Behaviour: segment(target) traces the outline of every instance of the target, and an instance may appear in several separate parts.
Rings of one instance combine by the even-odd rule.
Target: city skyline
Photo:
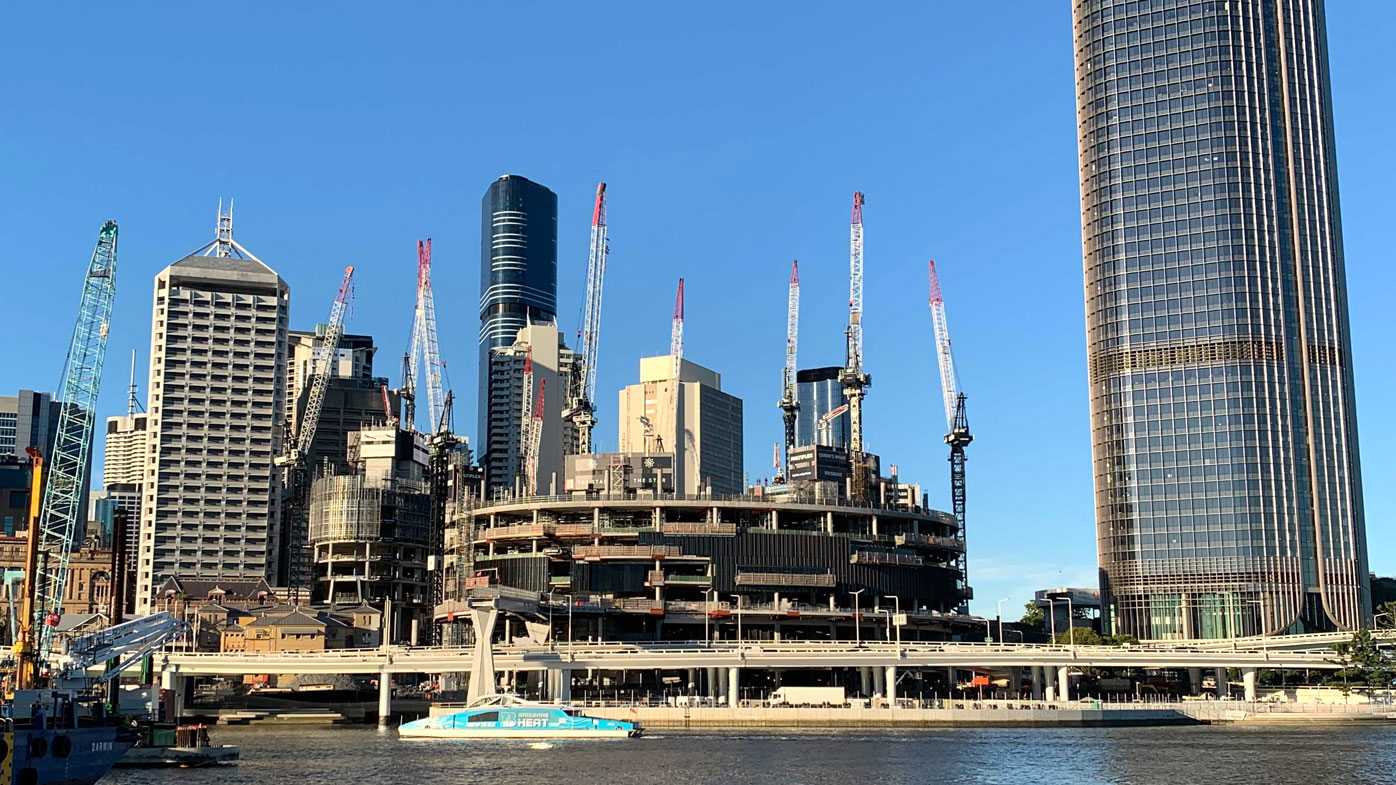
[[[20,346],[21,362],[0,371],[0,391],[53,389],[82,261],[99,221],[112,216],[123,224],[123,276],[110,351],[141,347],[149,337],[148,282],[159,268],[206,237],[217,197],[231,193],[239,199],[239,235],[294,287],[291,327],[306,330],[322,318],[344,263],[360,266],[360,298],[348,331],[372,336],[390,358],[404,348],[410,327],[412,246],[418,237],[436,237],[438,309],[442,312],[443,348],[458,396],[468,394],[474,303],[471,284],[477,274],[472,203],[490,179],[514,171],[546,184],[559,194],[559,328],[570,335],[578,305],[591,192],[597,179],[611,182],[612,265],[603,320],[598,449],[615,449],[613,393],[629,381],[637,357],[665,353],[670,292],[640,290],[643,279],[685,275],[689,283],[688,352],[724,376],[724,386],[746,401],[746,466],[753,479],[768,475],[770,443],[779,439],[779,372],[783,346],[783,293],[789,258],[800,258],[805,289],[801,368],[841,361],[847,193],[859,187],[868,193],[868,368],[879,379],[868,400],[870,450],[899,458],[903,474],[924,484],[938,509],[949,504],[923,275],[925,257],[939,261],[956,332],[956,354],[979,438],[970,451],[970,577],[980,593],[974,610],[990,615],[996,599],[1023,584],[1010,576],[1039,563],[1077,570],[1077,575],[1032,575],[1032,587],[1095,581],[1089,450],[1082,388],[1075,169],[1069,64],[1063,58],[1071,22],[1064,10],[1051,5],[1043,16],[1053,32],[1022,51],[1043,64],[1022,89],[1045,85],[1053,98],[1037,117],[1051,123],[1050,143],[1000,158],[989,175],[1024,182],[1025,194],[1010,197],[961,171],[949,180],[913,166],[905,175],[887,176],[894,158],[858,145],[828,147],[846,118],[816,108],[831,92],[807,92],[794,105],[815,111],[820,119],[797,134],[803,149],[836,151],[850,160],[819,166],[776,156],[764,170],[780,177],[797,164],[812,168],[781,188],[725,182],[735,198],[715,208],[716,174],[700,178],[699,199],[680,193],[693,186],[657,175],[699,171],[707,158],[676,154],[651,177],[642,171],[652,158],[627,135],[586,159],[581,141],[561,145],[551,135],[466,167],[453,157],[439,175],[393,186],[413,215],[383,211],[377,199],[356,200],[356,186],[392,182],[389,173],[373,165],[356,181],[290,182],[284,197],[269,176],[200,171],[197,185],[165,171],[159,185],[177,196],[148,199],[144,189],[99,179],[101,191],[54,203],[43,189],[27,204],[23,201],[36,165],[14,167],[17,177],[0,195],[14,221],[7,233],[7,275],[19,291],[42,293],[16,309],[26,324],[52,328]],[[1384,370],[1376,291],[1382,288],[1375,237],[1382,204],[1366,162],[1383,154],[1374,135],[1357,126],[1361,53],[1335,44],[1334,83],[1350,277],[1361,430],[1389,434],[1391,420],[1378,405]],[[1367,489],[1373,566],[1379,572],[1396,558],[1378,523],[1394,506],[1380,488]],[[775,148],[767,144],[697,149],[721,163],[720,174],[753,169]],[[974,206],[991,197],[1010,200],[983,213],[1012,214],[1023,238],[991,234]],[[123,362],[105,377],[99,421],[124,411]],[[1330,35],[1363,36],[1357,19],[1336,8],[1330,10]],[[1394,460],[1369,434],[1364,467],[1372,477]],[[1010,367],[1013,373],[1034,375],[1034,398],[1010,387]],[[40,140],[21,137],[37,164],[54,154]],[[1041,525],[1053,533],[1040,548],[1019,545]],[[1026,457],[1049,447],[1062,451],[1045,469]],[[332,240],[348,221],[368,242]],[[238,169],[266,168],[248,150],[237,153]],[[757,127],[778,139],[774,114],[759,113]],[[43,259],[39,273],[14,268],[14,259]],[[754,66],[760,74],[782,74],[779,64],[761,59]],[[932,200],[910,198],[929,187],[947,192]],[[1034,151],[1045,151],[1051,166],[1028,163]],[[334,205],[300,210],[315,195]],[[1028,188],[1033,178],[1050,179],[1051,189]],[[1032,199],[1048,205],[1041,215],[1029,214]],[[181,154],[212,159],[208,147]],[[912,406],[927,408],[906,428]],[[56,274],[71,258],[71,277]],[[899,142],[895,156],[913,151]],[[731,285],[742,274],[751,285]]]

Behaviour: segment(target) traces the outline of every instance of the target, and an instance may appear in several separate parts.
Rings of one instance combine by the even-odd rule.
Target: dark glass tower
[[[819,422],[830,411],[847,403],[839,377],[840,367],[825,367],[796,371],[796,398],[800,407],[797,413],[796,428],[796,446],[805,446],[820,443]],[[847,415],[841,415],[830,422],[826,445],[846,449],[848,444],[850,427]]]
[[[518,175],[504,175],[490,185],[482,200],[479,366],[479,394],[477,400],[477,442],[481,447],[480,464],[490,466],[486,453],[489,448],[490,356],[491,350],[512,345],[519,330],[529,322],[552,322],[556,321],[557,265],[557,196],[549,189]]]
[[[1137,0],[1073,0],[1085,287],[1099,562],[1105,618],[1114,631],[1144,638],[1202,638],[1356,628],[1371,615],[1324,17],[1322,0]]]

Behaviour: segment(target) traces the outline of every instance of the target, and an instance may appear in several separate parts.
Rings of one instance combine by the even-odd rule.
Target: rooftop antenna
[[[133,349],[131,355],[130,380],[128,390],[128,407],[127,416],[130,417],[139,411],[144,412],[144,406],[139,403],[138,396],[138,390],[135,377],[136,361],[137,352]]]
[[[212,257],[245,259],[255,261],[261,261],[233,239],[233,198],[229,199],[227,212],[224,213],[222,199],[220,198],[218,208],[214,240],[195,251],[193,255],[200,255]]]

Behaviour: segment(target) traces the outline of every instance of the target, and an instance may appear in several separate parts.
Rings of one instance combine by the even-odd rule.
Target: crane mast
[[[863,431],[862,400],[872,380],[863,370],[863,194],[855,191],[850,222],[850,259],[849,322],[846,333],[846,364],[838,376],[849,406],[850,428],[849,453],[853,477],[852,497],[857,500],[866,500],[868,492],[868,482]]]
[[[31,522],[30,538],[37,536],[37,570],[29,573],[34,589],[35,605],[31,622],[37,625],[36,655],[40,663],[50,654],[54,627],[61,612],[72,552],[83,531],[87,512],[80,508],[86,469],[92,449],[95,415],[114,299],[118,230],[114,220],[103,224],[86,273],[78,312],[59,388],[59,419],[45,470],[47,475],[35,531]]]
[[[414,361],[419,355],[424,366],[427,391],[428,416],[433,430],[442,417],[445,397],[443,392],[442,371],[437,334],[434,298],[431,281],[431,238],[424,241],[418,241],[418,281],[416,315],[414,329],[414,347]]]
[[[277,462],[289,468],[289,484],[285,518],[287,554],[286,578],[294,596],[302,581],[309,580],[308,527],[308,503],[311,479],[310,459],[314,439],[332,371],[331,364],[338,350],[344,331],[344,321],[349,302],[353,295],[353,266],[348,266],[345,271],[331,310],[330,318],[320,341],[314,348],[305,381],[310,386],[307,403],[297,422],[297,430],[288,455]]]
[[[960,391],[955,371],[943,297],[934,261],[929,262],[930,295],[929,299],[940,371],[947,430],[944,440],[950,449],[952,510],[957,522],[956,537],[963,542],[965,538],[966,508],[966,460],[965,447],[974,440],[967,423],[966,396]],[[962,574],[968,573],[962,568]]]
[[[591,454],[591,436],[595,423],[595,386],[598,360],[602,291],[608,252],[606,212],[606,183],[598,183],[594,209],[588,262],[587,283],[582,325],[579,331],[580,345],[580,358],[578,370],[572,381],[564,417],[573,423],[577,436],[578,454]]]
[[[539,382],[538,393],[531,413],[529,429],[527,434],[528,442],[528,457],[526,473],[526,495],[533,496],[537,494],[537,477],[544,416],[546,382],[546,378]]]
[[[671,343],[670,352],[674,365],[674,378],[676,382],[680,379],[681,372],[683,348],[684,318],[684,278],[679,278],[671,334]]]
[[[518,470],[520,477],[519,493],[530,496],[533,482],[528,475],[528,467],[531,463],[530,449],[532,445],[531,433],[532,427],[532,412],[534,389],[534,373],[532,357],[532,349],[529,345],[525,351],[525,357],[522,381],[523,385],[520,413],[519,448]]]
[[[787,337],[785,362],[783,374],[782,396],[778,404],[783,413],[784,431],[784,465],[788,467],[790,451],[795,447],[797,418],[800,407],[795,391],[797,358],[799,310],[799,284],[798,261],[793,261],[789,285],[787,315]]]

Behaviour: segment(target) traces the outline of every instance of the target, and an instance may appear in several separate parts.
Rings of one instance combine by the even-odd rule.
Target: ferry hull
[[[18,730],[5,736],[8,746],[4,768],[10,773],[11,779],[2,785],[91,785],[97,782],[132,745],[135,738],[126,739],[115,726],[50,730]]]
[[[556,740],[573,738],[582,739],[615,739],[639,736],[642,731],[638,729],[580,729],[576,730],[554,729],[510,729],[484,728],[480,729],[458,728],[408,728],[404,727],[399,729],[399,737],[405,738],[458,739],[464,738],[477,739],[499,738],[516,739],[545,739]]]

